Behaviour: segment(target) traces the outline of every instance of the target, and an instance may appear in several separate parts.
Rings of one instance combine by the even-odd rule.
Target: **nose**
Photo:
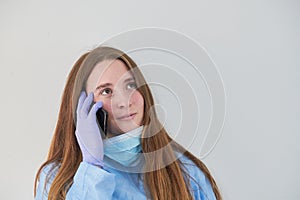
[[[127,93],[128,94],[124,93],[117,93],[119,94],[115,94],[113,99],[113,103],[116,107],[121,109],[131,107],[132,104],[131,95]]]

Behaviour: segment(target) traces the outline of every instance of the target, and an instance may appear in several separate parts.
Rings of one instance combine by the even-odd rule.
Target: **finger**
[[[82,116],[87,116],[89,112],[89,110],[94,98],[93,92],[91,92],[84,101],[83,104],[82,109],[81,107],[81,112]]]
[[[80,94],[77,106],[77,110],[76,111],[78,116],[80,113],[80,111],[82,107],[84,101],[86,97],[86,94],[83,90]]]
[[[89,115],[94,116],[96,115],[96,113],[100,107],[101,108],[103,106],[103,102],[101,101],[97,102],[93,105],[93,106],[89,114]]]

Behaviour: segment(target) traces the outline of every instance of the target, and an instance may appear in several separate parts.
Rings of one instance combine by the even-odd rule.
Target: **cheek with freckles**
[[[134,92],[131,98],[131,100],[133,104],[135,109],[134,111],[136,111],[138,113],[134,121],[135,121],[136,124],[141,125],[142,119],[143,121],[144,111],[144,99],[140,92],[136,91],[137,92]]]
[[[110,100],[102,100],[103,104],[103,109],[104,109],[109,113],[113,112],[112,111],[111,102]]]
[[[135,104],[136,106],[140,106],[141,103],[143,103],[143,98],[141,94],[139,93],[141,92],[136,91],[132,94],[131,99],[132,104]]]

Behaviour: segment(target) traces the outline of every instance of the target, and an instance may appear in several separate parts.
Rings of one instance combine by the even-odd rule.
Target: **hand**
[[[98,109],[102,107],[102,102],[95,103],[89,111],[90,106],[93,102],[94,95],[91,92],[86,98],[86,93],[82,91],[79,98],[76,115],[77,114],[76,130],[75,134],[83,156],[83,161],[87,162],[91,164],[103,167],[103,158],[104,154],[102,136],[101,138],[100,130],[97,124],[96,113]]]

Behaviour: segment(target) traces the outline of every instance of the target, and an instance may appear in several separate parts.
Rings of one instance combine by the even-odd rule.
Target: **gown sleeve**
[[[72,185],[68,191],[66,196],[66,200],[84,200],[91,199],[95,200],[106,199],[112,199],[113,191],[114,193],[116,183],[115,182],[115,175],[105,170],[98,167],[82,161],[74,177]],[[46,166],[41,173],[37,190],[35,200],[48,200],[48,193],[53,180],[56,174],[56,169],[50,171],[51,167],[50,166]]]

